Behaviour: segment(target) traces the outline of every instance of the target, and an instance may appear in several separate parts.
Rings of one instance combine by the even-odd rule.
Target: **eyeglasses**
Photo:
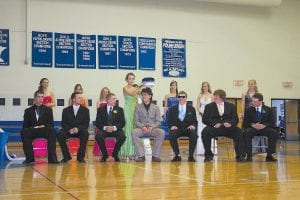
[[[186,98],[186,96],[178,96],[178,98]]]

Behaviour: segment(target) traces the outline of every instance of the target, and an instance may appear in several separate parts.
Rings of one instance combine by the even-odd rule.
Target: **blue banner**
[[[117,69],[117,45],[116,36],[111,36],[99,35],[98,38],[98,55],[99,65],[99,69]]]
[[[74,63],[74,43],[75,45],[74,38],[74,34],[55,33],[55,67],[58,68],[74,68],[75,64]]]
[[[137,68],[136,65],[137,61],[136,42],[136,37],[118,36],[118,49],[119,61],[118,66],[119,64],[119,69],[134,70],[138,69]]]
[[[155,63],[156,45],[156,39],[154,38],[148,38],[140,37],[138,38],[139,56],[139,69],[142,70],[155,70]]]
[[[166,39],[162,39],[162,49],[163,69],[163,76],[166,77],[186,77],[186,44],[185,40]]]
[[[8,66],[9,64],[9,30],[7,29],[0,29],[0,66]]]
[[[76,37],[77,57],[77,68],[91,69],[95,69],[96,67],[96,36],[94,35],[85,35],[77,34]]]
[[[32,34],[32,66],[35,67],[52,67],[52,63],[53,55],[52,51],[53,47],[53,33],[51,32],[39,32],[33,31]]]

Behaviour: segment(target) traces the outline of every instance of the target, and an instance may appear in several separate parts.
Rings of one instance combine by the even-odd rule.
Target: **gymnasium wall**
[[[28,0],[26,5],[26,0],[0,0],[0,28],[6,28],[10,30],[10,66],[0,68],[0,98],[6,98],[6,106],[0,106],[0,120],[22,120],[23,112],[27,106],[27,99],[33,96],[33,92],[37,89],[39,81],[42,77],[47,77],[50,81],[50,86],[57,98],[64,98],[66,104],[75,84],[79,83],[83,84],[85,96],[93,100],[93,105],[90,109],[91,119],[95,120],[96,112],[96,103],[101,88],[107,86],[120,98],[120,105],[123,106],[122,88],[126,83],[123,78],[129,71],[123,70],[35,68],[31,67],[31,31],[41,31],[67,33],[114,35],[153,37],[157,39],[156,56],[156,71],[134,71],[138,83],[144,77],[152,76],[157,80],[154,89],[154,98],[160,106],[165,94],[169,92],[169,82],[174,79],[162,77],[162,65],[161,42],[162,38],[186,39],[186,56],[187,78],[177,78],[179,89],[187,91],[189,95],[189,99],[194,101],[195,105],[201,82],[206,80],[210,82],[213,90],[220,88],[225,89],[228,97],[240,97],[247,88],[247,80],[252,79],[257,79],[259,90],[264,94],[266,104],[270,105],[270,98],[300,98],[299,90],[300,86],[299,78],[300,54],[300,1],[294,0],[284,0],[280,6],[272,7],[238,6],[206,3],[189,0],[155,0],[151,1],[139,0]],[[55,120],[60,120],[63,107],[57,106],[54,110]],[[293,88],[282,88],[282,81],[293,81]],[[12,97],[21,98],[21,106],[12,106]],[[233,80],[244,80],[244,86],[234,86]]]

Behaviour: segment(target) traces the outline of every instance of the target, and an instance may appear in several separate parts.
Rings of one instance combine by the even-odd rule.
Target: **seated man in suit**
[[[196,116],[195,108],[189,105],[187,105],[187,93],[183,91],[178,92],[179,104],[175,106],[171,107],[169,114],[168,121],[168,126],[170,131],[169,134],[170,143],[172,148],[175,155],[171,161],[173,162],[180,161],[181,161],[181,158],[179,150],[178,143],[177,139],[182,136],[186,136],[189,137],[189,154],[188,161],[191,162],[195,162],[193,155],[197,142],[198,135],[197,134],[197,130],[196,130],[198,122]]]
[[[137,151],[138,157],[135,162],[145,162],[145,157],[144,148],[140,140],[141,137],[146,136],[150,136],[154,137],[155,144],[153,150],[152,155],[152,161],[157,162],[161,162],[160,155],[161,148],[164,138],[165,134],[164,130],[160,128],[162,119],[161,120],[161,115],[159,107],[151,102],[153,95],[151,88],[145,88],[141,90],[142,100],[142,104],[137,105],[135,112],[135,128],[132,132],[132,139]]]
[[[99,132],[95,135],[95,139],[97,142],[102,153],[102,157],[101,162],[106,162],[107,158],[108,160],[108,155],[107,150],[105,146],[105,138],[108,137],[114,137],[116,138],[116,142],[112,155],[115,161],[116,162],[120,162],[120,158],[118,156],[121,147],[125,141],[126,137],[123,131],[123,127],[125,126],[125,120],[124,113],[122,108],[117,106],[116,105],[117,98],[116,98],[115,94],[111,93],[109,93],[106,98],[107,104],[108,105],[98,108],[97,113],[96,122],[96,126],[99,130]]]
[[[48,163],[58,163],[56,155],[56,133],[53,124],[53,114],[52,109],[47,107],[43,105],[43,101],[44,95],[43,91],[36,91],[34,94],[34,105],[26,109],[24,115],[23,128],[21,132],[21,136],[23,144],[23,149],[25,154],[26,160],[22,163],[27,164],[34,162],[34,154],[33,150],[32,141],[36,138],[43,138],[47,139],[48,143]]]
[[[241,129],[237,127],[238,122],[238,118],[236,109],[234,105],[228,102],[225,102],[226,98],[226,94],[224,90],[219,89],[214,92],[214,102],[210,103],[211,104],[206,105],[202,119],[203,123],[207,125],[202,132],[202,139],[205,151],[205,157],[204,162],[210,162],[213,158],[213,154],[211,150],[211,139],[215,137],[222,136],[228,137],[234,139],[234,144],[236,156],[236,162],[243,162],[244,160],[243,154],[244,146],[244,142],[242,133]]]
[[[276,152],[276,141],[278,137],[278,133],[276,131],[273,127],[275,127],[275,121],[273,115],[272,109],[270,107],[263,105],[263,95],[259,93],[255,93],[252,98],[252,107],[249,107],[245,112],[243,125],[245,129],[244,133],[246,142],[247,154],[247,161],[252,161],[252,138],[255,136],[264,136],[268,137],[268,144],[266,162],[273,162],[278,161],[271,155]]]
[[[76,137],[80,139],[80,145],[77,154],[77,160],[80,164],[85,162],[84,157],[85,157],[86,147],[89,135],[88,130],[90,119],[89,109],[81,105],[82,101],[82,94],[77,92],[73,92],[71,96],[72,102],[74,104],[63,109],[62,116],[62,120],[61,124],[62,128],[57,135],[58,140],[62,150],[63,158],[61,161],[63,163],[67,162],[72,159],[65,140],[72,137]]]

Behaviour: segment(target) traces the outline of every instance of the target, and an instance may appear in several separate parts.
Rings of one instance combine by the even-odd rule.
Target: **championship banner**
[[[156,39],[154,38],[149,38],[139,37],[138,40],[138,44],[139,50],[138,48],[139,56],[139,69],[142,70],[155,70],[155,62],[156,44]]]
[[[0,29],[0,66],[8,66],[9,64],[9,30],[7,29]]]
[[[55,67],[58,68],[74,68],[75,64],[74,63],[74,43],[75,45],[74,38],[74,34],[55,33]]]
[[[52,67],[52,63],[53,55],[52,50],[53,52],[53,33],[51,32],[39,32],[33,31],[32,34],[32,66],[35,67]]]
[[[77,58],[77,68],[88,69],[95,69],[96,67],[96,36],[94,35],[85,35],[77,34],[76,37]]]
[[[162,46],[163,72],[163,76],[166,77],[186,77],[186,41],[184,40],[166,39],[162,39]]]
[[[136,48],[137,42],[136,37],[118,36],[118,49],[119,61],[118,66],[119,64],[119,69],[134,70],[138,69],[137,68],[136,66],[137,60],[137,55]]]
[[[116,36],[110,36],[102,35],[98,35],[98,55],[99,69],[117,69],[117,40]]]

